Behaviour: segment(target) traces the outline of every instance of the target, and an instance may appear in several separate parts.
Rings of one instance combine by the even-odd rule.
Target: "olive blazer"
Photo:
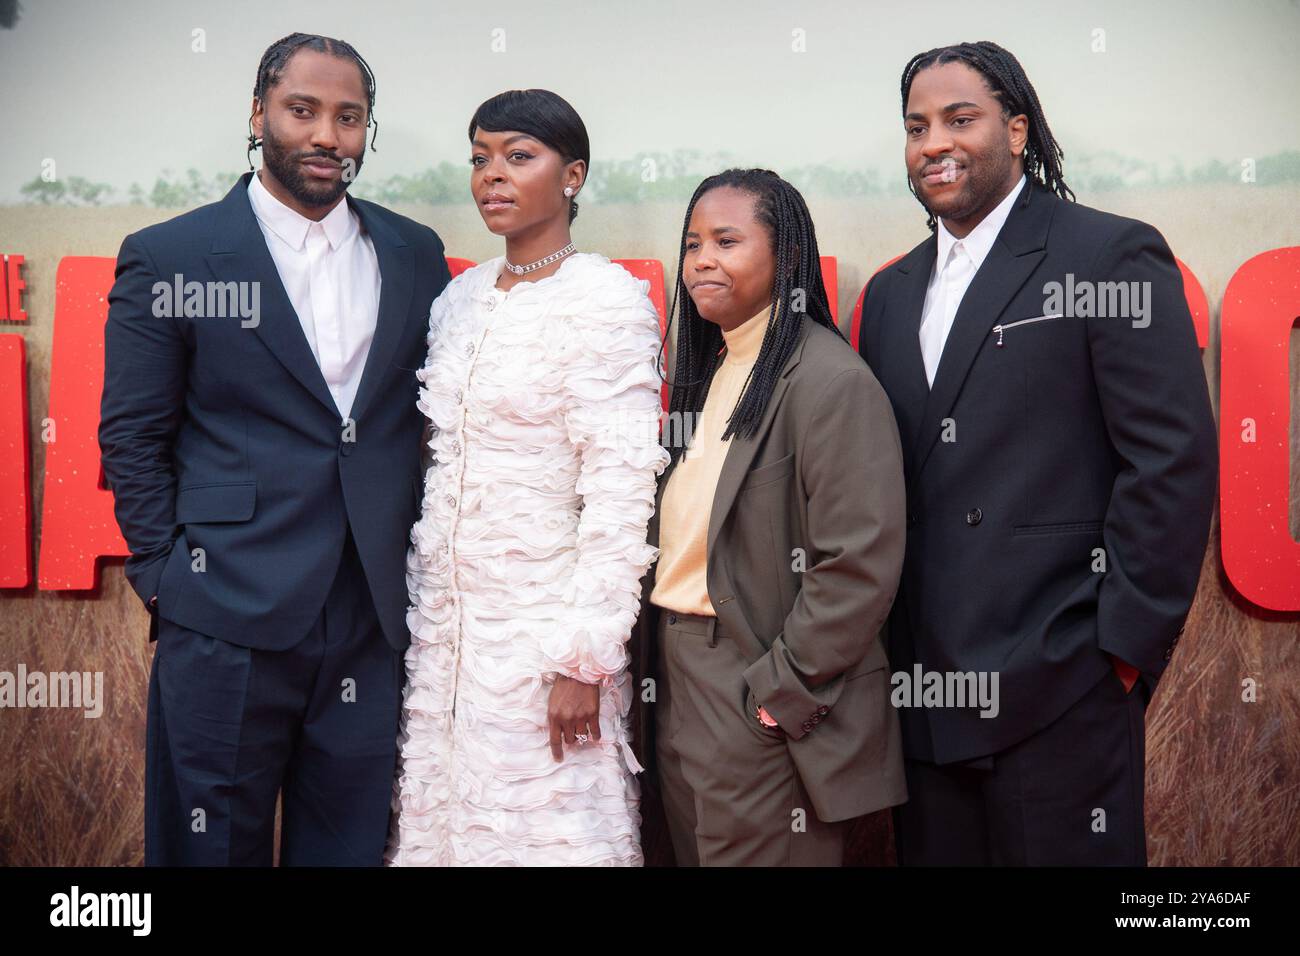
[[[888,398],[867,364],[835,333],[805,318],[797,343],[776,384],[754,438],[732,440],[715,491],[707,537],[707,585],[721,628],[737,642],[750,663],[743,674],[750,693],[734,705],[752,715],[755,702],[763,705],[785,731],[789,752],[819,818],[831,823],[906,801],[898,716],[890,701],[889,668],[880,634],[900,580],[905,538],[905,487],[899,434]],[[654,693],[659,609],[649,603],[656,568],[653,564],[642,581],[642,607],[631,643],[637,690],[633,728],[636,751],[654,786]],[[675,461],[661,477],[647,539],[658,547],[659,507]]]

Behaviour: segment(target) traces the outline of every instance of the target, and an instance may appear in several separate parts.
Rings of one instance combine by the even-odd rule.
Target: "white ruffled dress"
[[[421,516],[412,530],[407,563],[410,632],[391,833],[384,861],[391,865],[641,865],[638,765],[629,745],[627,718],[633,694],[626,643],[639,610],[640,579],[658,552],[645,541],[658,477],[669,460],[659,441],[658,317],[643,282],[599,254],[573,253],[553,275],[503,292],[494,287],[505,257],[482,263],[455,278],[433,304],[417,405],[433,425]],[[547,699],[557,673],[600,686],[600,741],[565,746],[564,761],[555,763],[548,744]]]

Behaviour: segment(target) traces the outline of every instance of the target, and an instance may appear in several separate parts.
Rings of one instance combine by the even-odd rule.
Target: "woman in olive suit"
[[[677,296],[681,306],[670,412],[663,436],[673,460],[660,479],[648,539],[661,553],[643,580],[637,654],[641,685],[637,741],[662,803],[678,865],[840,865],[847,820],[906,800],[897,715],[889,701],[889,672],[879,633],[897,590],[905,540],[903,467],[898,432],[888,399],[872,373],[838,331],[831,316],[811,217],[798,191],[771,171],[728,170],[703,181],[692,198],[683,227]]]

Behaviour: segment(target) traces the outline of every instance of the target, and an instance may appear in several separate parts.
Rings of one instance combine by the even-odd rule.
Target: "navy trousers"
[[[150,679],[147,724],[145,865],[271,865],[277,794],[281,796],[280,865],[380,866],[388,829],[404,668],[402,655],[385,642],[350,531],[335,579],[320,615],[304,638],[287,651],[263,651],[218,640],[161,618]]]
[[[982,866],[994,865],[1145,866],[1144,793],[1146,692],[1141,680],[1127,693],[1118,677],[1109,670],[1096,685],[1047,727],[983,761],[983,768],[905,760],[909,801],[892,809],[898,863],[902,866],[933,865]]]

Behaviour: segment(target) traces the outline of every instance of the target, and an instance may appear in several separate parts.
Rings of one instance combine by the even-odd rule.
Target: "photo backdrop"
[[[0,439],[0,488],[27,461],[34,574],[41,556],[50,421],[51,366],[60,261],[71,256],[115,257],[124,235],[224,195],[245,165],[244,140],[255,69],[265,46],[294,29],[337,36],[356,45],[377,74],[378,141],[353,189],[435,228],[452,256],[481,261],[502,252],[469,201],[466,124],[478,102],[506,88],[546,87],[570,99],[590,130],[594,159],[573,235],[581,250],[663,262],[671,299],[685,202],[701,177],[731,165],[766,165],[796,182],[809,200],[823,255],[836,257],[839,318],[844,329],[863,285],[880,265],[926,238],[925,214],[906,191],[897,83],[911,54],[958,40],[993,39],[1016,53],[1037,88],[1080,203],[1154,223],[1204,288],[1210,313],[1204,370],[1217,413],[1222,356],[1221,317],[1228,281],[1244,262],[1263,253],[1300,246],[1300,75],[1293,49],[1300,22],[1297,3],[932,3],[920,8],[881,3],[538,3],[509,2],[469,9],[446,3],[255,3],[57,2],[0,5],[0,78],[12,132],[0,154],[0,254],[22,257],[21,322],[0,320],[0,344],[21,339],[28,451]],[[1300,612],[1264,609],[1246,598],[1223,571],[1218,515],[1185,634],[1148,712],[1147,821],[1151,864],[1300,865]],[[121,559],[106,559],[93,590],[0,589],[0,670],[102,672],[104,705],[98,718],[67,709],[0,708],[0,865],[137,865],[142,862],[144,714],[150,658],[146,614],[123,577]],[[1287,346],[1290,372],[1289,499],[1277,504],[1292,540],[1300,538],[1300,338],[1293,327]],[[887,812],[855,825],[849,862],[872,865],[894,862]],[[645,837],[648,862],[665,859],[666,837],[649,811]]]

